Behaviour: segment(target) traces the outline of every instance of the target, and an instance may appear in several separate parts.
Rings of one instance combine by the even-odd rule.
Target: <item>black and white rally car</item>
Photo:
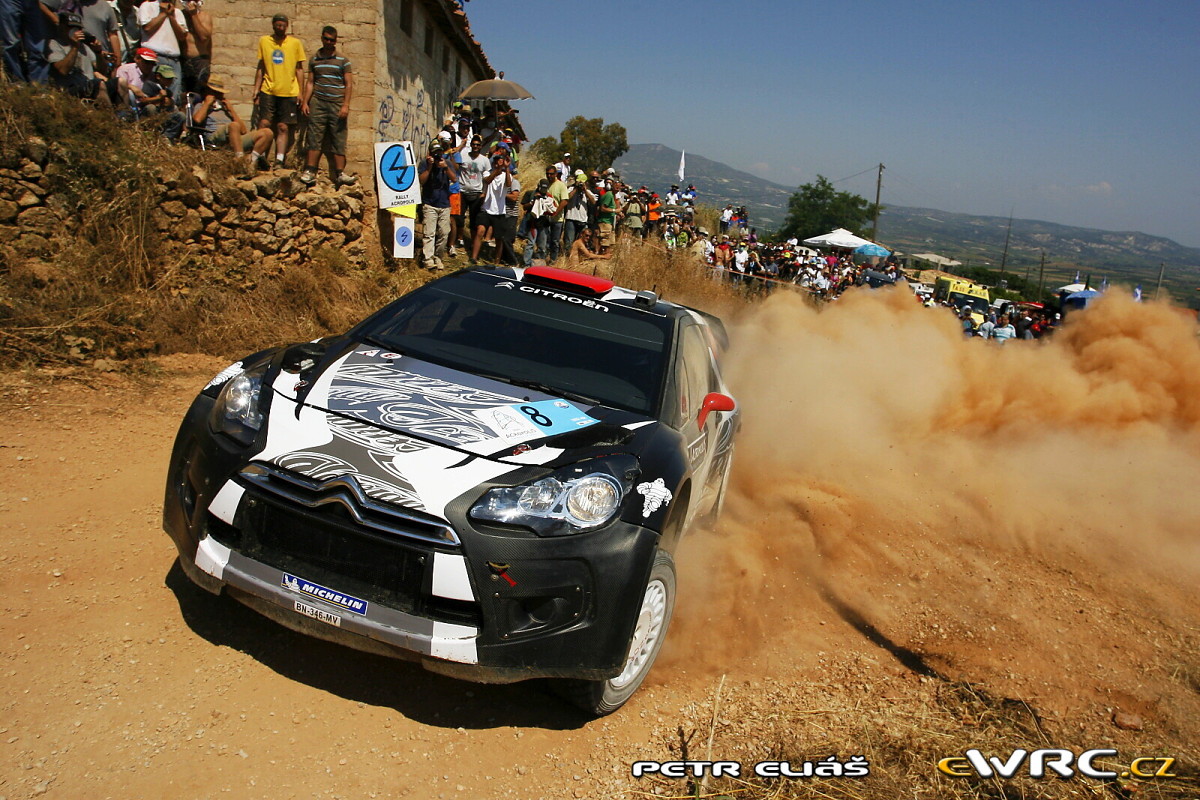
[[[367,651],[418,660],[428,669],[469,680],[500,683],[552,677],[567,696],[594,714],[612,713],[640,686],[664,640],[677,591],[673,557],[681,535],[696,518],[718,514],[730,468],[738,413],[717,365],[727,337],[717,318],[595,277],[549,267],[473,269],[432,281],[380,310],[343,336],[262,351],[222,371],[198,394],[177,434],[167,482],[163,523],[191,580],[216,594],[222,591],[290,628]]]

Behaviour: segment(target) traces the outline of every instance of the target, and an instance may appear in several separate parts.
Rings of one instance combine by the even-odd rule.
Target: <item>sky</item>
[[[577,115],[623,124],[630,144],[659,143],[721,162],[792,188],[824,176],[843,189],[874,199],[877,164],[885,164],[881,203],[1051,222],[1116,231],[1139,231],[1200,248],[1200,1],[1131,2],[1127,0],[951,2],[699,0],[471,0],[464,5],[474,33],[494,68],[530,90],[536,99],[515,103],[530,139],[559,135],[566,120]]]

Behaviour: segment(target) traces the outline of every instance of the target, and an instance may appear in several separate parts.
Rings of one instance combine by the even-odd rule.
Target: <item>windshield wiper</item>
[[[363,343],[392,352],[403,354],[403,351],[370,335],[361,335],[361,339]]]
[[[590,405],[603,405],[602,401],[582,394],[534,380],[507,376],[476,373],[484,377],[517,386],[564,398],[586,403]]]

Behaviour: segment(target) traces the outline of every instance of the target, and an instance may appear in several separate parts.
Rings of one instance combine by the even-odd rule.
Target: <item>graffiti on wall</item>
[[[436,133],[433,109],[428,106],[425,90],[418,87],[409,97],[397,96],[395,89],[386,89],[382,95],[378,109],[375,133],[377,141],[413,141],[421,150]]]

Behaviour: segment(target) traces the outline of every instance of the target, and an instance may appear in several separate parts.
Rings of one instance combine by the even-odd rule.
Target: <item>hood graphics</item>
[[[330,368],[335,370],[322,406],[335,414],[486,457],[510,453],[516,446],[599,423],[584,409],[564,399],[535,390],[510,386],[501,382],[378,349],[359,348]],[[316,397],[308,397],[310,403],[319,402]]]
[[[332,363],[316,381],[298,409],[288,380],[277,381],[276,400],[270,407],[266,446],[258,459],[320,482],[351,475],[370,498],[444,517],[445,506],[465,491],[523,465],[549,464],[565,452],[559,447],[537,445],[535,441],[592,428],[602,431],[611,428],[567,400],[381,350],[361,347]]]

